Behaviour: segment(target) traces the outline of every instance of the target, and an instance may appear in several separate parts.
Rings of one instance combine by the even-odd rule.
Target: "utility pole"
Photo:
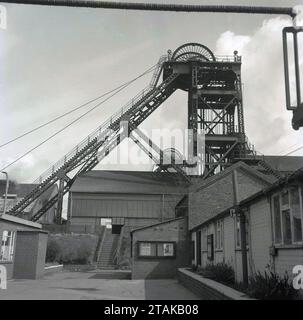
[[[1,171],[1,173],[5,174],[6,178],[6,185],[5,192],[4,203],[3,210],[2,214],[0,212],[0,215],[3,215],[6,213],[7,198],[9,186],[9,180],[8,173],[4,171]]]

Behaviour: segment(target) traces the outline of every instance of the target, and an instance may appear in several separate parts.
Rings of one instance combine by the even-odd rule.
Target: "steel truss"
[[[121,132],[121,122],[128,122],[131,131],[135,129],[140,124],[154,111],[178,88],[173,85],[179,74],[173,74],[167,78],[159,85],[139,95],[133,99],[130,107],[121,109],[116,115],[112,117],[102,126],[81,143],[66,156],[39,178],[39,184],[27,195],[12,208],[8,213],[15,216],[21,216],[26,208],[52,186],[59,182],[59,189],[56,195],[47,201],[31,218],[32,221],[36,221],[55,204],[58,203],[57,208],[57,222],[60,222],[61,218],[63,196],[68,192],[76,177],[80,174],[91,170],[117,146],[125,138],[130,134],[127,132]]]

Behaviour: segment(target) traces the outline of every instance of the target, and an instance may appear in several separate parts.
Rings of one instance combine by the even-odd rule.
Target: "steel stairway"
[[[164,59],[160,58],[157,67],[153,76],[151,84],[111,117],[71,151],[38,178],[34,183],[39,184],[35,188],[14,206],[7,214],[17,216],[21,216],[27,207],[53,185],[59,182],[59,189],[57,194],[46,202],[31,218],[32,221],[36,221],[56,203],[58,203],[57,210],[61,218],[62,203],[64,194],[68,192],[76,177],[80,174],[91,170],[118,145],[154,111],[178,88],[173,84],[179,75],[173,73],[157,86],[156,85],[159,79]],[[128,124],[128,133],[122,128],[120,122]]]

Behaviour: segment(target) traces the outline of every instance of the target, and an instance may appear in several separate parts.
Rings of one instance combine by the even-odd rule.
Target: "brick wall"
[[[144,229],[133,232],[132,250],[133,254],[132,261],[132,279],[139,279],[162,278],[171,278],[176,276],[178,268],[188,266],[190,263],[190,242],[188,238],[187,226],[187,222],[186,218],[183,218],[149,227]],[[176,242],[176,254],[175,258],[164,259],[162,258],[139,258],[137,255],[137,247],[138,241],[171,241]]]
[[[233,185],[232,170],[221,173],[215,178],[201,189],[193,190],[189,195],[189,229],[193,229],[231,207],[234,205],[234,190]],[[236,168],[237,173],[238,193],[238,202],[252,195],[265,187],[268,183],[256,176],[240,168]]]
[[[214,281],[210,279],[203,278],[203,277],[194,273],[189,270],[185,269],[179,269],[177,275],[178,281],[184,286],[190,290],[202,299],[205,300],[252,300],[243,293],[235,290],[231,288],[220,283]]]

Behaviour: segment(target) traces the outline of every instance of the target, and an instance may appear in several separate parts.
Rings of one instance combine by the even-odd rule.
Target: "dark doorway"
[[[112,224],[112,234],[120,234],[121,232],[122,227],[123,225],[116,224]]]

